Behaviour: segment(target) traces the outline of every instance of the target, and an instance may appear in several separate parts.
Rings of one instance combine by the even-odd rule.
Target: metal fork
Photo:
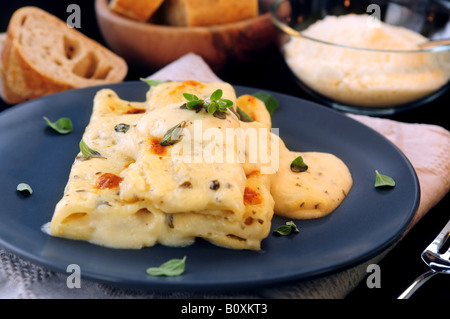
[[[423,251],[421,255],[422,259],[430,268],[430,270],[424,273],[415,280],[397,299],[407,299],[420,287],[427,281],[431,278],[440,273],[450,274],[450,248],[444,253],[439,252],[444,244],[446,240],[450,240],[450,220],[432,243]]]

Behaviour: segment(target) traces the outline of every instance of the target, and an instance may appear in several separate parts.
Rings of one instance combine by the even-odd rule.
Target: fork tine
[[[438,235],[433,241],[426,249],[436,254],[438,254],[442,246],[445,242],[450,232],[450,219],[448,222],[441,231]],[[447,251],[446,256],[448,252],[449,254],[449,251]]]
[[[428,247],[423,251],[422,256],[423,261],[428,264],[431,269],[420,276],[397,298],[400,299],[407,299],[420,287],[427,281],[435,275],[439,273],[450,273],[450,247],[445,254],[439,254],[439,251],[445,242],[446,240],[450,240],[450,220],[447,223],[438,235]]]

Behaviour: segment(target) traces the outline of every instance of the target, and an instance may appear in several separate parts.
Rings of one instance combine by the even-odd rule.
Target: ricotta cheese
[[[312,25],[301,33],[306,37],[292,37],[283,47],[286,61],[291,69],[300,80],[314,91],[339,102],[362,107],[389,107],[411,102],[424,97],[439,89],[448,82],[450,77],[449,52],[427,52],[419,51],[418,44],[426,42],[427,38],[416,32],[400,27],[392,26],[382,22],[374,25],[367,15],[350,14],[342,16],[328,16]],[[316,39],[327,43],[312,40],[307,38]]]

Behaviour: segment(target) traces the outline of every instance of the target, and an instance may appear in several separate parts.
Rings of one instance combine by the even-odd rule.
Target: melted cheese
[[[85,159],[80,153],[74,160],[63,197],[57,205],[50,226],[50,233],[55,236],[87,241],[108,247],[137,249],[158,244],[173,246],[184,246],[192,244],[196,238],[203,238],[214,244],[229,248],[259,250],[263,239],[269,235],[274,210],[281,215],[302,218],[318,217],[330,212],[344,199],[336,194],[342,188],[348,193],[351,178],[343,163],[339,162],[339,175],[331,167],[338,164],[338,159],[326,154],[303,154],[311,166],[309,173],[295,174],[286,170],[294,154],[288,151],[279,137],[270,131],[271,122],[263,103],[247,96],[237,98],[232,87],[225,83],[205,83],[187,81],[165,83],[150,88],[145,102],[131,102],[120,99],[114,91],[107,89],[100,90],[95,96],[92,116],[83,136],[84,143],[101,153],[102,157]],[[242,122],[232,113],[224,119],[219,119],[203,111],[197,112],[184,108],[184,92],[194,94],[201,98],[209,97],[217,88],[223,89],[223,97],[231,100],[253,115],[255,122]],[[168,131],[184,120],[181,139],[175,145],[161,146],[160,142]],[[306,188],[292,187],[299,177]],[[127,131],[115,129],[118,124],[127,126]],[[302,210],[297,209],[301,200],[307,202]],[[333,200],[320,195],[325,189]],[[268,145],[264,152],[260,152],[261,143]],[[319,178],[311,178],[319,173],[323,175]],[[264,171],[270,164],[274,169]],[[225,138],[230,131],[232,138]]]
[[[297,219],[307,219],[323,217],[335,210],[346,197],[350,190],[353,183],[350,172],[344,163],[338,158],[332,154],[327,153],[309,152],[287,152],[280,160],[281,164],[278,173],[272,176],[272,187],[271,191],[275,201],[275,210],[276,214],[287,217]],[[295,173],[290,170],[290,164],[297,156],[301,156],[309,168],[304,172]]]

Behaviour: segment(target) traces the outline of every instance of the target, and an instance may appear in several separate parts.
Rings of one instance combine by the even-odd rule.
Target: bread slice
[[[219,24],[220,14],[220,0],[166,0],[163,7],[165,22],[174,26],[186,26],[190,27],[195,26],[209,26]]]
[[[196,26],[209,26],[225,24],[243,20],[253,18],[258,16],[258,0],[165,0],[163,7],[165,21],[170,25],[191,27]]]
[[[258,16],[258,0],[220,0],[220,6],[221,14],[220,12],[221,24],[230,23],[248,19],[254,18]]]
[[[3,98],[7,103],[14,104],[65,90],[117,82],[121,82],[125,77],[128,71],[128,66],[123,59],[98,43],[82,34],[54,16],[36,7],[24,7],[17,10],[13,15],[9,23],[1,57],[2,63],[1,75],[3,84]]]
[[[125,16],[135,20],[144,21],[148,20],[162,4],[164,0],[113,0],[108,4],[111,10]]]

